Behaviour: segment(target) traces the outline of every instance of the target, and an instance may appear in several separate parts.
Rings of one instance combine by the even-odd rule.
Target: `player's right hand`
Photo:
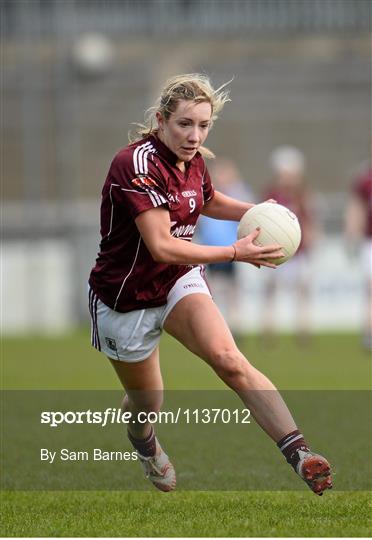
[[[278,267],[274,263],[269,261],[285,256],[281,248],[283,247],[278,244],[273,244],[266,246],[259,246],[254,243],[260,233],[260,228],[258,227],[251,233],[245,237],[238,240],[233,244],[235,248],[236,252],[235,260],[241,262],[249,263],[259,268],[263,266],[274,268]]]

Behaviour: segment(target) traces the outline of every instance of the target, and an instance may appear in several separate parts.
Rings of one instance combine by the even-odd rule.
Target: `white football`
[[[247,211],[241,218],[238,229],[238,240],[248,235],[259,226],[261,230],[255,242],[256,245],[263,246],[274,244],[278,244],[282,246],[282,250],[285,255],[278,259],[272,261],[277,265],[282,264],[292,257],[296,252],[300,244],[301,238],[301,228],[297,217],[294,213],[284,206],[279,204],[265,202],[256,205]]]

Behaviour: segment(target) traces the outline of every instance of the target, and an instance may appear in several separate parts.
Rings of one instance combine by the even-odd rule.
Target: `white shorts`
[[[154,350],[158,346],[164,323],[170,312],[179,300],[188,295],[196,293],[200,293],[211,296],[206,282],[202,274],[202,267],[197,266],[180,278],[169,291],[166,304],[158,307],[132,311],[125,313],[114,311],[102,302],[93,291],[89,288],[89,308],[91,316],[91,331],[92,345],[111,359],[132,363],[147,359]]]

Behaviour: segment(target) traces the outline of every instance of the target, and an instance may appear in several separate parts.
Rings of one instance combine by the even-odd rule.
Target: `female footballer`
[[[117,153],[111,165],[102,191],[100,252],[90,276],[89,306],[92,319],[92,344],[109,358],[126,392],[123,405],[136,418],[139,412],[160,411],[163,385],[159,364],[159,341],[163,329],[206,362],[227,385],[237,393],[263,430],[274,440],[288,462],[318,496],[332,486],[330,466],[325,458],[311,452],[278,391],[266,377],[251,365],[237,347],[230,331],[212,298],[204,277],[204,264],[240,261],[254,265],[276,268],[272,260],[282,255],[280,244],[260,247],[253,244],[259,230],[228,246],[214,246],[198,245],[191,242],[198,217],[201,213],[213,218],[238,221],[252,205],[226,196],[214,189],[204,158],[214,158],[212,152],[203,146],[213,123],[229,98],[225,85],[215,90],[207,76],[199,74],[185,74],[168,79],[155,106],[146,111],[145,125],[140,125],[137,139]],[[176,476],[174,468],[158,442],[151,423],[130,423],[128,436],[142,463],[147,477],[162,491],[171,491],[176,486]]]

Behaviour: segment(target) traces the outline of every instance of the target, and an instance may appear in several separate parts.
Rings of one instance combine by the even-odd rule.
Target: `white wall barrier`
[[[364,312],[365,280],[367,269],[362,266],[362,254],[356,252],[354,257],[348,256],[341,236],[329,236],[322,239],[309,257],[306,266],[306,279],[310,287],[309,318],[310,328],[315,331],[335,330],[336,331],[359,330],[362,324]],[[278,329],[284,331],[292,331],[296,326],[296,317],[298,317],[295,281],[295,275],[290,267],[283,266],[276,270],[266,268],[256,269],[247,265],[239,264],[239,277],[243,291],[240,309],[240,330],[256,331],[260,329],[264,311],[263,291],[265,282],[272,272],[280,272],[276,296],[273,306],[276,324]]]
[[[75,248],[65,240],[48,239],[29,241],[5,241],[2,246],[2,334],[30,332],[63,332],[89,320],[86,302],[86,283],[90,267],[94,264],[95,244],[90,235],[82,235]],[[317,331],[336,330],[356,330],[361,327],[363,315],[363,298],[364,294],[363,273],[360,258],[349,259],[340,236],[329,236],[321,241],[312,255],[308,268],[308,277],[311,289],[310,314],[311,328]],[[239,328],[243,331],[256,331],[260,329],[263,315],[263,290],[264,282],[273,270],[263,268],[259,270],[239,263],[240,303],[237,307]],[[286,270],[284,265],[282,271],[284,280],[276,298],[275,311],[278,329],[285,331],[293,330],[296,317],[293,286],[290,275],[285,279]],[[80,274],[76,272],[76,260],[80,255]]]
[[[75,324],[76,320],[73,310],[73,286],[72,263],[73,253],[68,243],[63,240],[48,239],[40,240],[4,242],[2,246],[1,315],[2,334],[10,334],[28,332],[54,333],[63,332]]]

